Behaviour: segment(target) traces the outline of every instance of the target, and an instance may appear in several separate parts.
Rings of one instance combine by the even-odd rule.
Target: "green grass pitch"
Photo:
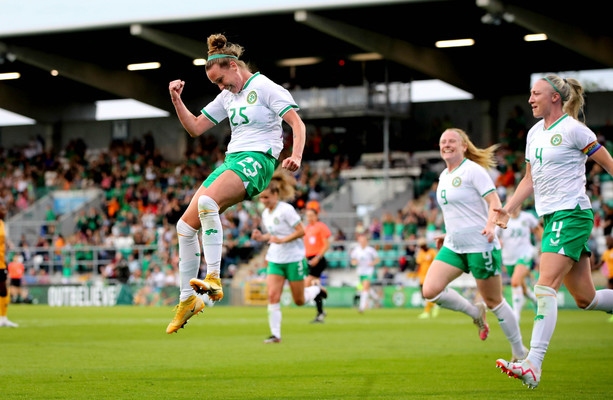
[[[309,324],[315,313],[313,308],[283,307],[283,343],[263,345],[262,340],[269,336],[266,307],[212,307],[195,317],[178,334],[166,335],[165,329],[173,314],[167,307],[57,308],[45,306],[11,305],[8,318],[20,324],[18,329],[0,328],[0,399],[4,399],[362,399],[587,399],[610,398],[613,380],[613,323],[608,322],[609,315],[600,312],[560,311],[556,330],[546,358],[540,387],[532,391],[495,369],[495,358],[510,356],[510,348],[492,314],[488,313],[491,332],[486,342],[479,341],[476,329],[469,318],[461,314],[443,310],[437,319],[419,320],[417,309],[375,309],[360,315],[353,309],[329,309],[325,324]],[[521,326],[525,343],[529,344],[533,313],[525,310]]]

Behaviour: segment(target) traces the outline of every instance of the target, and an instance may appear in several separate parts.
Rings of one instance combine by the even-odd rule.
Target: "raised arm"
[[[190,112],[184,104],[181,98],[181,94],[185,84],[185,82],[181,80],[176,80],[169,83],[170,96],[180,122],[191,137],[196,137],[201,135],[215,125],[212,122],[202,114],[197,117]]]

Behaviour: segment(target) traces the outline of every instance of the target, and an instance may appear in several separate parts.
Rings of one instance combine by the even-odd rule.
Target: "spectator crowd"
[[[147,283],[153,286],[177,286],[178,258],[175,226],[196,189],[211,172],[223,161],[225,145],[209,135],[194,140],[181,163],[173,163],[165,159],[155,145],[153,136],[149,133],[141,138],[129,141],[115,141],[105,150],[89,149],[82,139],[72,140],[58,156],[48,152],[42,138],[34,138],[24,148],[0,149],[0,155],[4,161],[0,166],[0,201],[7,206],[9,217],[26,209],[42,196],[54,190],[101,188],[105,194],[103,207],[82,210],[75,216],[76,230],[66,238],[56,231],[53,223],[58,217],[51,208],[47,210],[46,223],[36,241],[31,244],[24,235],[17,243],[9,243],[8,257],[18,254],[25,266],[24,281],[28,284],[49,282],[52,277],[59,276],[66,281],[91,278],[91,274],[100,274],[104,279],[135,283]],[[371,241],[416,243],[419,237],[431,242],[443,229],[442,217],[436,201],[437,165],[424,165],[420,184],[425,190],[399,210],[387,211],[364,222],[359,220],[353,232],[347,233],[337,229],[335,241],[353,239],[357,234],[366,233]],[[297,173],[297,195],[292,205],[303,211],[309,204],[317,203],[342,185],[341,171],[351,167],[348,157],[341,154],[334,142],[314,134],[307,144],[303,166]],[[250,240],[251,231],[259,225],[262,205],[256,200],[241,203],[222,214],[222,222],[225,234],[222,275],[230,279],[238,266],[258,253],[263,244]],[[524,160],[523,147],[527,131],[525,119],[519,108],[513,112],[500,136],[500,146],[497,152],[498,166],[491,174],[503,201],[523,176]],[[587,185],[595,211],[595,226],[604,230],[604,236],[610,236],[613,226],[613,200],[602,195],[602,186],[612,178],[596,164],[588,161]],[[412,268],[416,245],[404,245],[404,254],[397,262],[400,269]],[[323,170],[310,167],[310,162],[324,155],[330,160],[330,168]],[[601,142],[611,151],[613,146],[605,129],[597,131]],[[601,250],[594,237],[594,263],[599,262]],[[92,260],[107,260],[94,266]],[[69,250],[75,255],[70,258],[65,250]]]

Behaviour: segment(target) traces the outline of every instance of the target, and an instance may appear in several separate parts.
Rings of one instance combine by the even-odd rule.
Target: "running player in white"
[[[495,145],[484,150],[477,148],[470,140],[464,131],[452,127],[441,134],[439,143],[441,156],[448,167],[440,174],[437,192],[437,200],[442,210],[445,223],[446,234],[442,237],[437,238],[437,245],[440,249],[429,269],[423,285],[423,296],[429,301],[451,310],[463,312],[471,317],[479,330],[479,336],[483,341],[488,337],[489,329],[485,317],[487,307],[495,314],[502,330],[511,345],[513,358],[523,358],[527,350],[522,343],[522,339],[518,324],[512,309],[503,296],[502,292],[500,244],[495,234],[494,208],[500,208],[501,204],[493,182],[485,168],[493,166]],[[465,272],[472,274],[476,280],[477,288],[485,303],[473,304],[453,289],[446,288],[449,284]]]
[[[304,228],[299,215],[294,208],[283,200],[289,200],[294,198],[295,179],[278,169],[267,188],[259,194],[259,198],[265,207],[262,216],[262,224],[265,229],[265,234],[256,228],[252,233],[252,239],[259,241],[266,241],[270,244],[265,257],[268,263],[267,274],[268,302],[268,317],[271,336],[263,343],[281,343],[281,327],[282,315],[280,302],[285,280],[287,279],[296,305],[301,306],[317,297],[325,296],[325,290],[316,284],[305,288],[305,279],[307,271],[304,242],[302,238],[304,234]]]
[[[361,287],[359,306],[358,311],[362,314],[368,306],[370,297],[377,302],[379,298],[371,287],[371,280],[376,278],[375,271],[375,267],[380,261],[379,255],[373,247],[368,245],[368,238],[364,233],[357,236],[358,245],[353,248],[350,253],[351,265],[355,266]]]
[[[563,283],[574,298],[578,307],[587,310],[598,310],[613,313],[613,289],[595,290],[591,275],[590,252],[587,243],[593,227],[593,210],[585,189],[586,181],[585,163],[589,157],[603,167],[609,174],[613,176],[613,159],[607,150],[599,144],[595,134],[578,119],[584,105],[583,88],[575,78],[564,79],[556,75],[549,75],[534,82],[529,100],[535,118],[543,118],[528,131],[525,157],[526,161],[525,174],[512,196],[503,208],[497,210],[497,224],[505,229],[511,211],[519,207],[533,193],[537,214],[543,218],[544,231],[541,243],[541,257],[539,265],[539,277],[534,290],[538,304],[537,316],[534,321],[530,350],[525,360],[513,363],[500,358],[495,364],[509,375],[521,379],[524,384],[531,388],[537,387],[540,381],[543,360],[557,321],[557,292]]]
[[[194,116],[186,107],[181,98],[185,82],[180,80],[170,81],[169,90],[178,118],[190,136],[197,137],[227,118],[232,132],[224,163],[213,171],[198,189],[176,227],[179,241],[180,299],[173,321],[167,326],[167,333],[173,333],[186,324],[189,319],[204,308],[204,302],[195,293],[207,293],[212,301],[217,301],[223,298],[220,276],[223,234],[220,216],[228,207],[255,196],[266,188],[278,163],[278,158],[283,147],[282,120],[291,127],[293,134],[292,154],[282,162],[283,168],[293,172],[300,168],[305,139],[305,126],[296,112],[297,106],[289,92],[261,74],[251,72],[245,62],[239,59],[244,49],[236,44],[228,43],[224,35],[214,34],[207,39],[209,52],[205,68],[208,77],[221,91],[215,99],[204,108],[199,116]],[[201,258],[197,233],[200,227],[204,257],[207,263],[207,274],[205,280],[198,279]]]
[[[511,278],[512,302],[517,321],[519,322],[521,318],[521,312],[527,298],[536,305],[537,300],[531,289],[526,285],[526,281],[530,276],[531,270],[534,264],[533,259],[535,256],[535,247],[532,243],[532,233],[540,240],[542,236],[542,227],[538,219],[532,214],[519,208],[510,213],[510,218],[508,222],[507,229],[497,228],[497,235],[502,243],[502,262]]]

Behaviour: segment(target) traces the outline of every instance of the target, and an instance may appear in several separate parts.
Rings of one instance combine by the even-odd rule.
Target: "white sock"
[[[316,285],[312,285],[314,286],[305,287],[304,290],[305,303],[307,303],[310,301],[314,300],[315,297],[321,292],[321,288]]]
[[[270,330],[272,335],[278,338],[281,338],[281,326],[282,316],[280,303],[274,304],[268,304],[268,314],[269,324]]]
[[[502,330],[512,347],[512,354],[523,357],[524,355],[524,349],[521,332],[513,310],[504,298],[503,301],[497,306],[491,310],[498,320]],[[522,300],[523,298],[523,292],[522,294]]]
[[[588,305],[584,310],[598,310],[607,312],[611,313],[613,310],[613,290],[609,289],[603,289],[597,291],[595,296],[590,305]]]
[[[364,311],[367,307],[368,299],[368,292],[366,291],[362,291],[360,295],[360,299],[359,308],[360,311]]]
[[[221,221],[219,215],[219,207],[213,199],[205,195],[201,195],[198,200],[199,217],[201,224],[201,230],[203,250],[204,255],[207,265],[207,274],[218,279],[220,276],[220,270],[223,239],[223,231]]]
[[[369,290],[369,294],[372,299],[376,301],[380,300],[379,299],[379,297],[375,290],[372,288],[370,289]]]
[[[537,303],[537,299],[533,291],[528,287],[526,288],[525,297],[526,297],[531,301],[536,304]]]
[[[479,308],[460,295],[456,290],[445,288],[439,295],[432,299],[426,299],[427,301],[435,303],[444,308],[465,313],[474,319],[480,318],[480,313]]]
[[[531,348],[527,359],[536,367],[541,370],[543,360],[550,341],[556,326],[558,309],[557,308],[557,292],[552,288],[535,284],[534,292],[537,298],[538,308],[532,331]]]
[[[176,226],[178,238],[179,250],[179,257],[180,287],[180,301],[184,301],[195,293],[189,283],[192,278],[197,278],[200,265],[200,248],[197,234],[197,230],[190,226],[180,218]]]
[[[521,311],[525,303],[525,299],[523,289],[520,285],[519,287],[512,287],[511,291],[512,293],[512,297],[513,311],[515,312],[515,316],[518,324],[521,318]]]

